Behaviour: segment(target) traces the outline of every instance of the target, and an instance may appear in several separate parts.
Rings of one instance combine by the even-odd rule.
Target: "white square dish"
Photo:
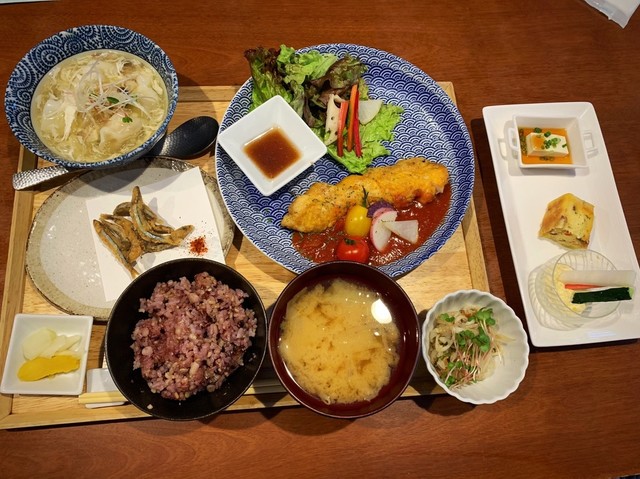
[[[91,316],[52,315],[42,314],[17,314],[14,321],[1,384],[0,391],[5,394],[54,395],[79,395],[83,389],[93,320]],[[26,361],[23,354],[22,345],[27,336],[41,328],[48,328],[60,335],[80,335],[81,337],[78,349],[80,353],[80,366],[74,371],[46,378],[36,381],[23,381],[18,378],[18,371],[22,364]]]
[[[281,96],[275,96],[264,103],[221,132],[218,137],[218,142],[261,193],[266,196],[273,194],[308,168],[326,153],[327,148],[317,135],[308,127],[304,121]],[[274,177],[269,179],[250,157],[245,149],[248,143],[266,133],[272,129],[280,129],[284,135],[298,151],[299,155],[296,161]]]
[[[509,145],[521,168],[546,169],[571,169],[588,167],[587,158],[597,155],[597,149],[593,145],[592,134],[588,132],[583,132],[578,117],[554,116],[550,114],[537,116],[521,115],[513,115],[513,128],[508,129],[508,137]],[[552,160],[544,163],[524,163],[522,152],[522,142],[518,131],[523,128],[560,129],[564,129],[567,134],[567,140],[572,163],[559,163]]]

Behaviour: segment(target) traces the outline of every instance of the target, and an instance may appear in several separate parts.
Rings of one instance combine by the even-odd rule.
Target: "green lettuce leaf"
[[[245,57],[249,63],[253,81],[252,96],[252,102],[251,109],[255,108],[274,96],[281,95],[288,103],[294,97],[283,82],[281,74],[278,70],[277,57],[277,51],[273,49],[257,48],[245,51]]]
[[[306,80],[318,78],[324,75],[327,71],[338,59],[334,54],[323,54],[315,50],[300,54],[296,54],[295,50],[284,45],[281,45],[278,62],[284,73],[284,83],[295,83],[302,86]]]
[[[352,83],[359,82],[359,98],[368,98],[368,88],[362,76],[368,67],[356,58],[346,55],[340,58],[332,54],[326,54],[313,50],[301,54],[283,44],[278,50],[261,47],[245,51],[245,57],[249,63],[253,81],[251,110],[276,95],[282,96],[316,133],[321,139],[325,136],[326,106],[331,93],[347,99]],[[349,152],[345,151],[342,157],[338,157],[335,143],[328,146],[328,153],[351,173],[363,173],[376,157],[387,155],[389,152],[382,142],[393,141],[393,130],[399,121],[403,110],[400,106],[384,104],[374,119],[365,125],[360,125],[360,135],[362,147],[362,155],[359,159],[353,151]]]

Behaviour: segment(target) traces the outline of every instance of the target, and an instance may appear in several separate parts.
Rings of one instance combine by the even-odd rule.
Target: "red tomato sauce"
[[[399,259],[418,248],[427,240],[442,221],[449,207],[451,196],[451,186],[447,184],[443,192],[436,196],[435,200],[424,205],[414,201],[409,207],[398,210],[397,220],[418,219],[419,238],[416,244],[412,244],[392,234],[388,247],[382,252],[377,251],[368,239],[370,250],[369,264],[375,266],[387,264]],[[332,228],[319,233],[306,233],[294,232],[292,238],[293,245],[300,254],[312,261],[318,263],[336,260],[335,250],[339,241],[346,236],[344,229],[344,218],[340,218]]]

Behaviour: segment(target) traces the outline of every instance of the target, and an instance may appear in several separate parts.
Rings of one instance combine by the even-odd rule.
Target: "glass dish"
[[[553,280],[564,268],[568,268],[579,271],[596,270],[615,270],[613,263],[600,253],[590,250],[572,250],[550,260],[543,266],[536,278],[536,294],[543,308],[556,319],[575,326],[579,326],[591,320],[604,317],[614,313],[619,306],[620,301],[586,303],[586,308],[580,311],[571,308],[566,300],[562,298],[556,287]]]

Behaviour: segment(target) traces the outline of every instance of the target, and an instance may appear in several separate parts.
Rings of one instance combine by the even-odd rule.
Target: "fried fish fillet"
[[[363,189],[367,191],[369,204],[382,200],[386,201],[398,208],[407,207],[413,200],[423,204],[433,201],[436,195],[442,192],[450,179],[446,166],[418,157],[399,160],[395,165],[369,168],[361,175],[349,175],[335,185],[319,182],[312,185],[307,192],[297,197],[291,204],[281,223],[283,227],[302,232],[321,232],[333,226],[339,218],[345,215],[350,207],[361,202],[363,198]]]

